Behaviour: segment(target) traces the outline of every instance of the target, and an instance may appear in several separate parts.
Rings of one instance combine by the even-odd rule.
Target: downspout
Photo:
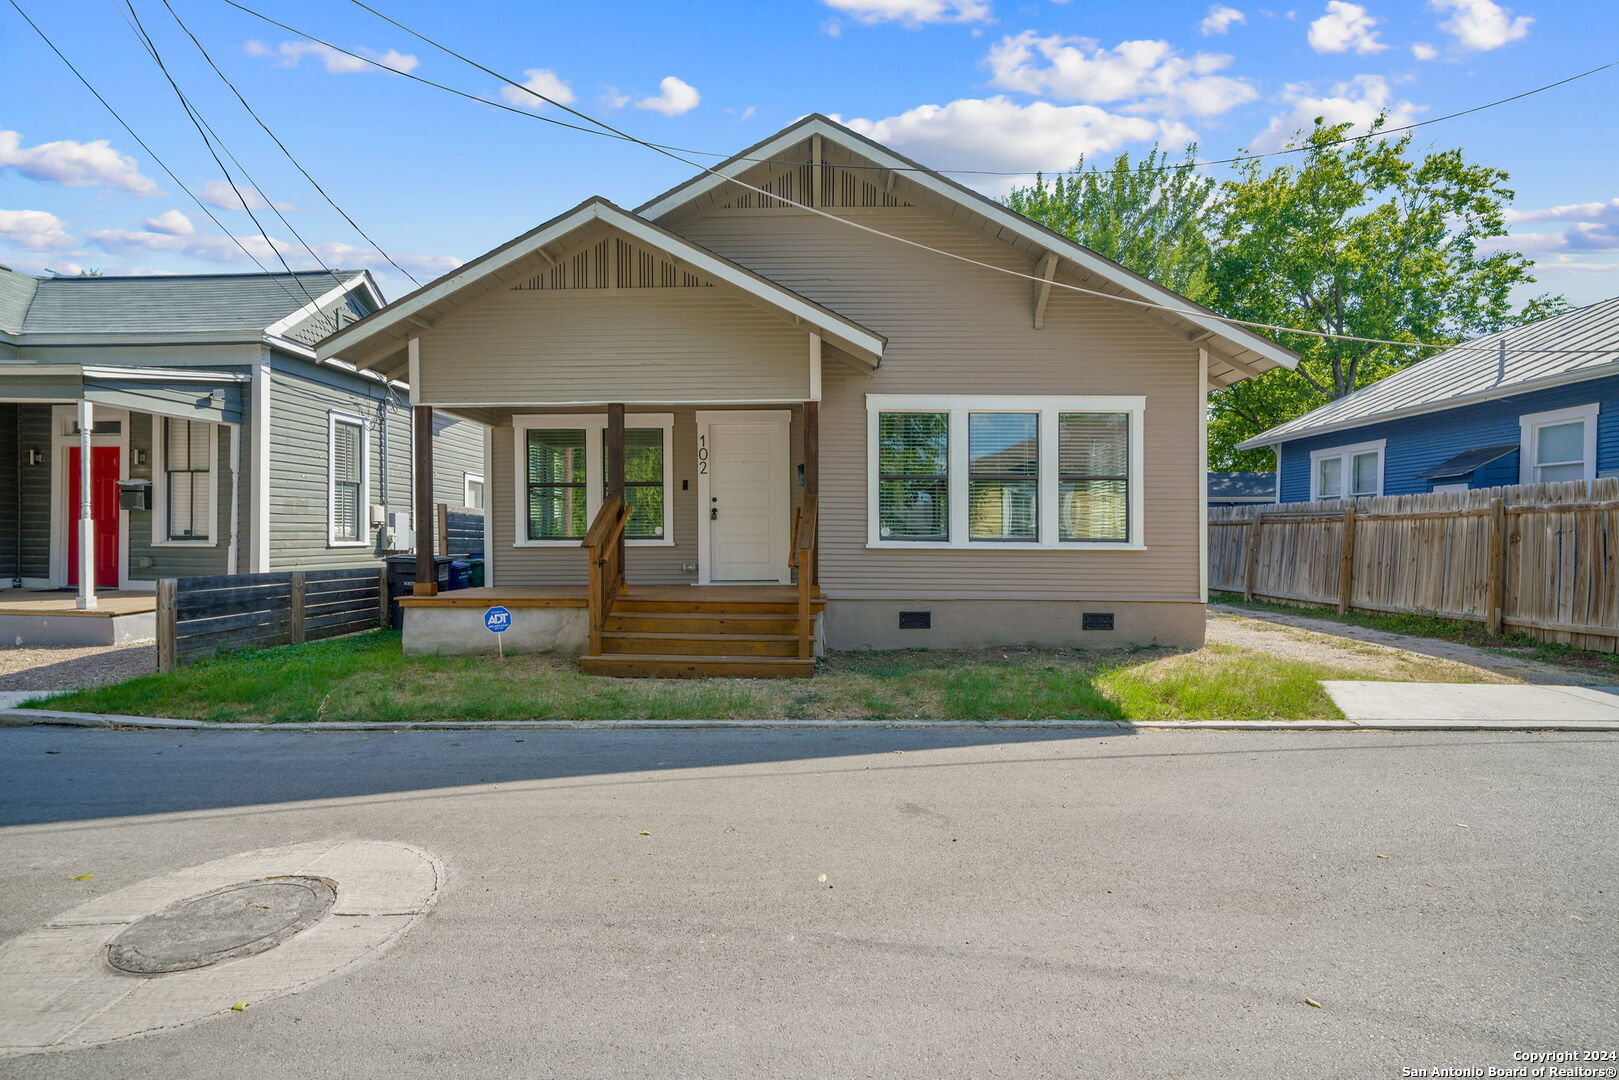
[[[241,493],[240,489],[241,445],[241,428],[240,423],[230,425],[230,480],[231,498],[227,555],[227,574],[234,575],[238,573],[238,542]]]

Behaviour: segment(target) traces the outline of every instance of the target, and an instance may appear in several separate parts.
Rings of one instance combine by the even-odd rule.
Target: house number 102
[[[708,474],[708,465],[709,451],[706,445],[706,434],[700,434],[699,439],[699,446],[697,454],[698,462],[698,474]]]

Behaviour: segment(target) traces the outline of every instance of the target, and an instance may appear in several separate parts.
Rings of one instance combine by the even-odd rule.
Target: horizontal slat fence
[[[1583,648],[1619,652],[1619,477],[1594,480],[1307,503],[1215,508],[1209,510],[1209,588],[1264,599],[1366,611],[1419,613],[1482,622],[1494,633],[1506,629]]]
[[[438,553],[443,554],[469,555],[481,558],[484,554],[485,515],[483,510],[477,508],[438,504]]]
[[[386,570],[358,568],[162,579],[157,588],[158,670],[168,671],[224,649],[292,644],[375,628],[386,619],[388,602]]]

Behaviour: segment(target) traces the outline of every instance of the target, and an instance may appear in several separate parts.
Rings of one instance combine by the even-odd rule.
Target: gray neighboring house
[[[1272,471],[1209,471],[1207,481],[1207,503],[1210,507],[1250,505],[1277,502],[1276,473]]]
[[[67,612],[146,610],[158,578],[373,565],[386,553],[412,548],[411,425],[406,385],[315,357],[314,343],[382,306],[383,301],[368,271],[40,279],[0,267],[0,591],[0,641],[46,641],[53,632],[11,610],[32,600]],[[480,424],[447,419],[436,427],[435,500],[457,505],[482,502],[485,434]],[[90,516],[82,516],[79,462],[90,455]],[[60,640],[79,640],[88,624],[57,621]]]

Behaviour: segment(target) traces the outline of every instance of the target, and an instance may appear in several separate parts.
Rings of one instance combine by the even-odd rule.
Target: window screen
[[[969,538],[975,540],[1010,540],[1033,541],[1038,539],[1038,414],[1027,413],[972,413],[969,417]]]
[[[581,429],[532,429],[527,432],[526,451],[527,513],[527,537],[532,540],[553,539],[582,539],[588,527],[586,480],[586,448],[585,431]]]
[[[204,422],[164,418],[162,422],[163,458],[165,493],[166,539],[172,541],[205,540],[211,537],[210,510],[213,462],[211,458],[211,425]]]
[[[364,426],[350,421],[337,420],[333,422],[331,455],[333,483],[331,532],[333,540],[354,541],[361,539]]]
[[[1128,413],[1086,412],[1059,415],[1058,448],[1059,491],[1058,496],[1059,540],[1128,542],[1129,420]]]
[[[881,537],[889,540],[948,541],[948,413],[895,413],[880,413],[878,420],[879,456],[879,513]]]

